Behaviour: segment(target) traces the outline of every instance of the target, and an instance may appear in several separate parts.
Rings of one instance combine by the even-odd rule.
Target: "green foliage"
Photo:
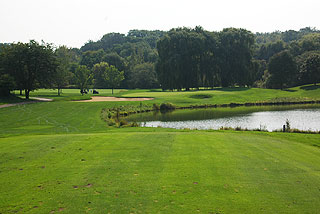
[[[89,69],[93,68],[94,65],[103,61],[103,57],[105,56],[105,52],[101,49],[100,49],[96,51],[87,51],[83,53],[82,52],[82,57],[80,63],[82,65],[86,65]]]
[[[124,73],[123,71],[119,71],[115,66],[112,65],[108,67],[105,74],[105,79],[109,88],[110,86],[112,89],[112,95],[113,93],[113,89],[119,86],[122,80],[124,80]]]
[[[291,86],[297,76],[297,68],[296,63],[291,55],[290,55],[288,51],[283,51],[271,57],[268,66],[268,70],[271,75],[268,81],[268,85],[267,86],[271,88],[277,88],[284,89],[282,88]]]
[[[58,66],[56,71],[54,81],[55,79],[55,86],[58,90],[58,96],[60,96],[63,87],[64,87],[68,85],[71,78],[73,74],[70,71],[72,59],[72,54],[70,50],[66,47],[64,46],[62,46],[55,50],[55,52],[58,62]]]
[[[102,63],[95,64],[93,68],[94,75],[95,81],[95,87],[101,88],[105,88],[107,87],[112,88],[112,95],[113,93],[113,89],[119,86],[122,80],[124,80],[124,73],[123,71],[119,71],[115,66],[111,65],[109,67],[109,64],[105,62],[100,62]]]
[[[176,109],[176,106],[174,104],[170,103],[162,103],[160,106],[160,110],[163,111],[172,110]]]
[[[142,63],[144,64],[139,64],[133,67],[132,71],[130,72],[128,84],[129,84],[130,88],[136,88],[147,89],[158,88],[159,86],[158,79],[157,81],[157,76],[155,70],[154,64],[150,63]]]
[[[308,84],[312,83],[315,84],[319,82],[320,82],[320,52],[307,52],[301,56],[300,66],[300,70],[301,80],[303,83]]]
[[[262,44],[259,49],[256,57],[257,59],[269,61],[269,60],[273,55],[285,50],[286,48],[286,44],[282,41],[281,40],[271,43]]]
[[[221,56],[219,67],[221,71],[220,75],[221,81],[221,86],[225,87],[232,86],[236,84],[241,86],[252,85],[252,81],[250,77],[250,72],[251,62],[253,54],[254,40],[254,36],[251,32],[244,29],[227,28],[222,31],[219,35]]]
[[[28,43],[22,43],[12,44],[4,47],[1,52],[2,58],[1,62],[3,67],[3,71],[13,77],[16,84],[17,88],[21,90],[25,90],[26,99],[29,99],[29,95],[30,91],[40,88],[51,87],[55,77],[56,71],[58,64],[51,45],[49,44],[40,44],[33,40]]]
[[[11,95],[10,94],[10,90],[11,91],[14,89],[15,85],[14,78],[8,74],[1,74],[0,72],[0,97],[7,96]]]
[[[253,81],[249,74],[252,66],[251,63],[253,53],[254,37],[252,33],[243,29],[228,28],[218,33],[213,33],[205,31],[200,27],[196,27],[195,29],[181,28],[170,30],[167,35],[162,38],[158,43],[159,60],[157,66],[157,71],[159,80],[163,89],[176,89],[180,90],[184,88],[188,91],[190,88],[207,87],[212,87],[218,85],[227,86],[231,86],[236,84],[241,85],[252,85]]]
[[[83,96],[84,90],[88,89],[92,81],[93,77],[91,70],[86,67],[88,66],[83,65],[79,65],[75,72],[75,77],[77,86],[80,90],[80,91]]]
[[[160,108],[159,104],[154,103],[152,108],[154,112],[155,111],[159,111],[160,109]]]

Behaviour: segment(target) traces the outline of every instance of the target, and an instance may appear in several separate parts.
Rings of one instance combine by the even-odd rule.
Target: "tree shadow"
[[[315,90],[319,88],[320,88],[320,85],[307,85],[309,86],[304,86],[300,87],[300,89],[307,90]]]
[[[283,89],[283,91],[292,92],[296,92],[298,90],[288,89]]]
[[[251,89],[247,87],[225,87],[223,88],[216,88],[213,90],[222,91],[245,91]]]

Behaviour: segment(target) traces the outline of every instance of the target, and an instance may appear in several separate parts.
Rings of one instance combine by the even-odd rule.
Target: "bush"
[[[120,126],[124,126],[128,125],[128,122],[125,120],[121,120],[119,124]]]
[[[112,119],[111,119],[107,120],[107,122],[108,126],[112,126],[116,125],[116,122]]]
[[[153,106],[153,110],[155,111],[159,111],[160,110],[160,106],[159,105],[154,103]]]
[[[174,104],[170,103],[163,103],[160,105],[160,109],[161,111],[172,110],[176,109],[176,106]]]

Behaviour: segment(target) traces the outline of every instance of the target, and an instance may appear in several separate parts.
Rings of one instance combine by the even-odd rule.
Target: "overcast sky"
[[[107,33],[114,32],[127,33],[130,29],[163,30],[169,30],[176,27],[194,27],[198,25],[209,31],[219,31],[227,27],[244,28],[253,32],[272,32],[276,30],[284,31],[289,29],[298,30],[304,27],[315,27],[320,30],[320,0],[199,0],[102,0],[0,0],[0,42],[26,42],[33,39],[70,47],[80,47],[89,40],[97,40]]]

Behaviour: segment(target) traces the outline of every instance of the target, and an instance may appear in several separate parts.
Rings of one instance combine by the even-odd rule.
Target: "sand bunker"
[[[30,97],[30,100],[23,102],[18,103],[6,104],[0,105],[0,108],[2,108],[14,106],[28,104],[40,102],[49,102],[53,101],[53,99],[45,98],[34,97]]]
[[[94,96],[89,100],[85,100],[75,101],[76,102],[95,102],[112,101],[141,101],[152,100],[155,98],[124,98],[110,97]]]

